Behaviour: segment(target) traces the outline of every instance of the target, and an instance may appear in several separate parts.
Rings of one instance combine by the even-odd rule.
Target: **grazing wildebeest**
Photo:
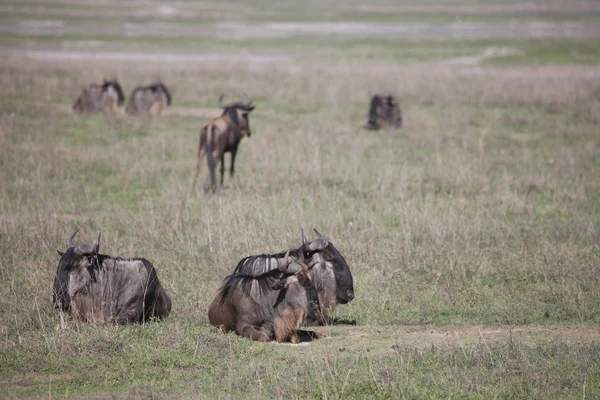
[[[94,245],[72,242],[77,231],[66,241],[67,249],[65,253],[59,252],[61,257],[59,263],[53,289],[53,306],[83,321],[94,323],[113,323],[122,324],[147,321],[151,317],[165,317],[171,312],[171,300],[161,285],[151,261],[141,258],[122,259],[99,254],[100,233]]]
[[[136,87],[132,92],[125,110],[128,115],[150,115],[155,116],[160,115],[163,109],[170,105],[171,105],[172,98],[170,92],[164,84],[159,82],[145,87]]]
[[[87,112],[113,112],[115,103],[120,106],[122,106],[125,100],[121,86],[116,80],[108,81],[105,80],[102,85],[92,84],[83,89],[81,94],[73,105],[73,110],[80,113]]]
[[[301,258],[294,260],[287,254],[279,259],[271,259],[274,268],[261,275],[254,276],[235,274],[229,275],[218,290],[208,310],[208,314],[211,325],[219,327],[226,332],[234,330],[238,335],[257,341],[269,341],[274,339],[279,342],[290,340],[293,343],[299,343],[301,339],[298,329],[304,320],[318,320],[321,316],[318,293],[312,282],[308,267]],[[313,332],[313,338],[325,337],[324,334]],[[239,265],[254,258],[254,256],[241,260]]]
[[[240,102],[236,102],[225,105],[222,102],[224,95],[221,95],[218,102],[219,106],[223,111],[221,116],[210,121],[201,129],[197,164],[195,169],[193,181],[191,187],[191,191],[194,190],[203,157],[207,155],[208,166],[210,170],[211,188],[214,193],[216,188],[215,168],[220,161],[221,166],[220,170],[221,176],[220,184],[223,185],[225,168],[225,163],[224,156],[226,152],[231,153],[231,157],[230,176],[233,178],[235,170],[235,159],[241,139],[245,136],[250,137],[251,133],[249,122],[248,115],[255,107],[249,99],[244,103]]]
[[[302,229],[302,246],[296,250],[289,250],[290,257],[297,258],[301,257],[306,258],[306,262],[310,269],[311,278],[318,292],[323,318],[313,322],[319,324],[332,322],[331,316],[338,304],[345,304],[354,299],[353,277],[345,259],[333,245],[330,239],[320,234],[319,230],[313,229],[318,237],[309,243]],[[284,253],[250,257],[240,261],[233,274],[256,276],[277,268],[277,262],[284,257]]]
[[[378,130],[384,128],[400,128],[402,124],[402,116],[397,99],[391,95],[386,96],[376,95],[372,97],[369,111],[368,122],[366,128],[372,130]]]

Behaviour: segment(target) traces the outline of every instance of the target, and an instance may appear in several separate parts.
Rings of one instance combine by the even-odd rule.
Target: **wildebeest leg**
[[[213,193],[216,191],[216,172],[215,174],[216,167],[216,163],[215,159],[219,159],[220,155],[219,157],[215,157],[212,151],[210,149],[207,153],[207,156],[208,166],[210,170],[211,189]]]
[[[236,327],[236,333],[243,337],[247,337],[255,341],[269,341],[271,340],[268,335],[261,331],[256,327],[248,325],[238,323]]]
[[[221,153],[220,162],[221,164],[220,169],[220,184],[222,187],[224,182],[225,164],[225,152]]]

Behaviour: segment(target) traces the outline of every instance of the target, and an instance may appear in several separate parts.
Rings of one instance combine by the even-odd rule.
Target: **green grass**
[[[120,34],[46,36],[2,33],[0,41],[4,47],[59,48],[65,40],[103,40],[105,50],[173,52],[278,52],[295,57],[289,62],[206,61],[198,63],[103,61],[43,61],[1,55],[0,76],[4,94],[0,100],[0,391],[3,397],[236,398],[542,398],[575,399],[600,397],[600,275],[600,229],[599,54],[595,39],[427,41],[290,37],[277,39],[123,38]],[[206,309],[222,279],[247,255],[279,251],[300,245],[300,230],[314,227],[331,236],[354,274],[356,300],[337,309],[336,317],[357,323],[317,328],[330,337],[302,346],[255,342],[218,332],[209,326]],[[52,284],[65,238],[78,228],[81,240],[91,241],[102,231],[101,252],[125,257],[138,256],[151,260],[173,302],[173,313],[165,320],[130,326],[91,326],[67,319],[65,325],[50,304]],[[212,195],[200,191],[186,197],[196,156],[200,127],[217,112],[216,101],[222,92],[232,101],[244,91],[254,97],[257,108],[251,115],[252,137],[242,142],[236,164],[237,178]],[[149,119],[112,115],[72,115],[70,107],[83,86],[106,77],[120,80],[127,96],[136,85],[162,79],[171,90],[175,103],[159,118]],[[346,20],[356,3],[323,6],[311,3],[302,10],[257,1],[209,5],[209,11],[232,6],[235,21]],[[401,130],[374,132],[364,130],[370,93],[397,94],[405,119]],[[476,66],[438,62],[479,55],[492,47],[516,49],[517,55],[487,58]],[[137,18],[131,3],[122,19]],[[107,12],[113,2],[93,7]],[[204,165],[199,182],[206,183],[207,171]],[[417,13],[402,18],[429,20]],[[456,0],[449,7],[470,5]],[[176,3],[193,9],[198,3]],[[187,206],[177,219],[184,198]]]

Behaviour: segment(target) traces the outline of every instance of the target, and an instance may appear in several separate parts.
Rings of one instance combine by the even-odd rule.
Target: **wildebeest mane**
[[[119,83],[115,80],[107,81],[105,80],[102,86],[101,86],[104,91],[106,91],[108,87],[113,87],[117,93],[118,98],[117,102],[119,106],[122,106],[125,100],[125,98],[121,87]]]
[[[253,284],[255,283],[258,285],[258,289],[261,296],[266,294],[272,287],[280,279],[283,274],[279,269],[274,269],[257,276],[248,275],[244,275],[233,273],[225,278],[221,293],[220,303],[223,304],[228,295],[234,288],[239,287],[245,296],[250,296]]]
[[[258,276],[277,268],[277,265],[272,264],[273,260],[275,259],[279,260],[284,258],[288,251],[275,254],[265,254],[246,257],[240,261],[234,270],[233,274],[253,276]],[[290,250],[288,255],[298,260],[298,250]]]

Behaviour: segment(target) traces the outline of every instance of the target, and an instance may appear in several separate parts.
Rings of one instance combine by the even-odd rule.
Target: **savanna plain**
[[[310,2],[91,2],[26,0],[0,3],[0,219],[0,397],[9,398],[482,398],[600,399],[600,7],[593,1],[516,2],[486,1],[332,3]],[[206,309],[222,279],[247,255],[277,252],[300,246],[300,228],[312,233],[312,226],[331,237],[353,272],[356,299],[336,309],[338,324],[316,328],[330,337],[299,345],[254,342],[210,327]],[[89,243],[102,232],[101,253],[151,259],[174,305],[167,319],[129,326],[89,325],[62,318],[51,306],[52,285],[64,239],[76,230]],[[199,190],[188,194],[201,125],[218,114],[217,99],[223,92],[229,101],[248,93],[258,107],[250,116],[252,136],[242,141],[236,162],[237,176],[214,194],[204,191],[208,168],[202,167]],[[157,118],[128,117],[120,110],[111,115],[74,115],[70,106],[86,84],[117,77],[128,96],[133,87],[162,79],[173,93],[173,105]],[[391,93],[399,98],[404,118],[401,130],[365,131],[370,94]]]

